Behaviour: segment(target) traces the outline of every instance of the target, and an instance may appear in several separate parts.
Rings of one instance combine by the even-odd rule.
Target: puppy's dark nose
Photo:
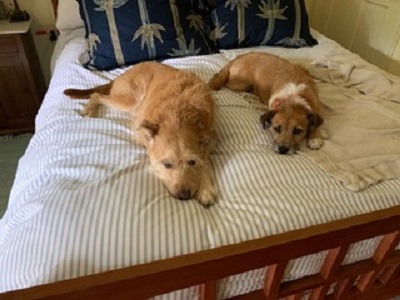
[[[278,148],[279,154],[285,154],[289,151],[289,147],[284,146],[280,145]]]
[[[191,191],[188,189],[183,189],[178,192],[177,197],[180,200],[186,200],[190,199],[191,195]]]

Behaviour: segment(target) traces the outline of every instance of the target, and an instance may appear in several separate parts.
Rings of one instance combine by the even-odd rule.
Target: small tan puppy
[[[133,129],[136,133],[135,138],[140,144],[147,148],[153,170],[174,197],[184,201],[194,197],[204,206],[212,205],[216,197],[216,192],[211,176],[211,166],[209,156],[215,141],[214,118],[214,104],[209,87],[199,79],[196,75],[155,62],[144,62],[134,66],[110,83],[87,90],[68,89],[63,92],[72,98],[91,98],[81,114],[90,118],[95,115],[97,109],[100,104],[129,113],[133,118]]]
[[[264,128],[270,131],[275,142],[274,149],[278,154],[294,154],[305,138],[310,149],[318,149],[324,144],[320,136],[319,127],[323,122],[320,113],[320,104],[316,86],[308,71],[301,67],[272,54],[250,53],[238,57],[230,62],[217,74],[210,80],[210,87],[215,90],[219,90],[223,86],[238,92],[249,92],[259,97],[261,101],[269,106],[269,110],[261,116],[260,120]]]

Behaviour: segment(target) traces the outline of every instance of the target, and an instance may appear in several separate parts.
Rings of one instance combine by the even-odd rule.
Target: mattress
[[[123,68],[105,72],[90,71],[82,67],[86,48],[83,28],[59,36],[52,61],[52,77],[49,88],[36,119],[36,131],[24,155],[20,160],[6,213],[0,221],[0,288],[1,292],[97,273],[258,238],[285,232],[394,206],[400,204],[400,180],[386,180],[359,192],[350,192],[336,179],[328,175],[303,154],[288,156],[276,154],[272,148],[272,140],[262,129],[258,121],[261,114],[260,103],[241,94],[224,89],[214,94],[219,142],[211,157],[218,194],[218,202],[207,210],[196,201],[179,201],[171,197],[161,182],[152,175],[146,151],[134,141],[128,115],[102,106],[97,118],[83,118],[78,114],[85,104],[85,100],[71,100],[62,94],[65,88],[86,88],[106,83],[127,70]],[[236,55],[251,51],[270,52],[289,59],[322,59],[326,57],[345,58],[378,72],[382,72],[314,30],[319,45],[311,48],[291,49],[267,47],[227,50],[217,54],[164,60],[163,63],[193,72],[206,81]],[[218,283],[218,297],[222,299],[262,288],[264,270],[260,269],[224,279]],[[318,272],[323,260],[324,252],[289,262],[285,276],[285,280],[297,278]],[[370,256],[377,244],[378,238],[353,245],[344,262],[353,262]],[[198,286],[157,298],[195,299]]]

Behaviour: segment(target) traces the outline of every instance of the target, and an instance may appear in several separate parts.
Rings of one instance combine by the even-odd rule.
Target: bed
[[[292,156],[278,155],[273,151],[270,137],[263,131],[258,121],[263,108],[258,101],[241,94],[224,89],[213,94],[217,108],[217,128],[219,143],[212,155],[213,170],[218,192],[218,202],[207,210],[195,201],[178,201],[170,196],[163,185],[151,174],[145,150],[134,142],[128,116],[104,107],[100,109],[98,118],[83,118],[78,114],[86,101],[73,101],[63,95],[63,90],[70,87],[87,88],[104,83],[125,72],[129,65],[96,72],[82,66],[89,61],[82,20],[73,21],[71,14],[58,39],[52,59],[52,79],[36,119],[35,133],[24,155],[20,160],[7,211],[0,221],[0,299],[282,299],[387,299],[400,294],[400,147],[400,95],[400,79],[377,68],[315,31],[310,32],[318,44],[311,47],[290,48],[262,46],[228,47],[213,53],[162,59],[162,63],[193,72],[206,81],[231,59],[241,54],[255,51],[273,53],[304,65],[316,79],[324,107],[329,137],[320,153],[305,149]],[[368,118],[369,109],[384,120],[384,127]],[[350,149],[344,136],[362,148]],[[348,120],[369,125],[374,127],[359,128]],[[336,162],[335,146],[342,150]],[[346,136],[351,127],[357,136]]]

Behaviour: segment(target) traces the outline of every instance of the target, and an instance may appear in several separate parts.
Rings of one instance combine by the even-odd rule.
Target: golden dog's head
[[[312,113],[302,105],[292,104],[288,100],[286,105],[276,106],[273,110],[269,110],[260,117],[260,121],[264,129],[267,130],[271,133],[274,143],[274,150],[280,154],[294,154],[299,148],[302,142],[307,136],[310,130],[313,130],[323,123],[323,119],[317,114]]]
[[[204,167],[207,161],[211,145],[214,139],[214,132],[210,133],[204,132],[195,128],[186,127],[166,126],[153,124],[145,120],[140,127],[144,134],[152,168],[155,174],[164,184],[172,195],[179,200],[187,200],[194,197],[199,189],[201,176],[208,176],[208,174],[204,174]]]

